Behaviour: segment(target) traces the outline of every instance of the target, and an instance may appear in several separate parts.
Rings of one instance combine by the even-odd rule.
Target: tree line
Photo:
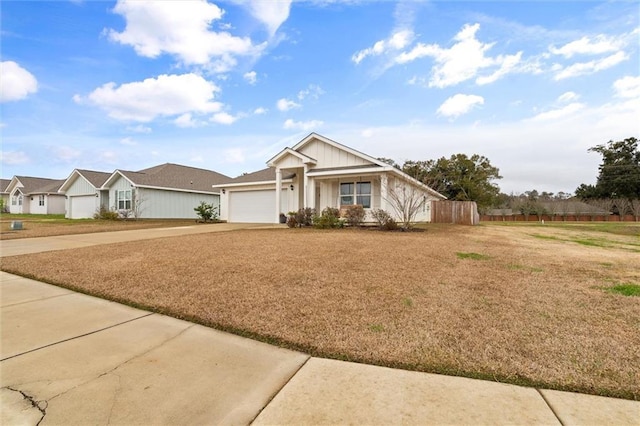
[[[640,155],[637,138],[631,137],[620,141],[611,141],[591,148],[587,151],[600,154],[602,158],[595,185],[582,184],[575,190],[575,194],[562,192],[554,194],[549,192],[539,192],[535,189],[519,194],[505,194],[500,191],[497,181],[502,178],[497,167],[493,166],[488,158],[478,155],[455,154],[448,158],[442,157],[436,160],[427,160],[423,161],[407,160],[401,165],[388,158],[378,159],[397,168],[444,195],[450,200],[475,201],[481,214],[498,209],[510,209],[525,215],[560,214],[591,214],[599,210],[621,215],[632,214],[638,219],[640,215]],[[582,202],[598,208],[587,211],[568,212],[570,208],[586,210]]]

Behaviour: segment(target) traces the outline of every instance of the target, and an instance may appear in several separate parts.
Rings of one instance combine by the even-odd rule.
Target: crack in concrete
[[[25,392],[15,388],[7,386],[6,389],[16,392],[21,394],[25,400],[29,401],[32,406],[40,411],[41,417],[35,425],[38,426],[42,421],[46,415],[46,410],[48,407],[48,401],[42,400],[36,401],[33,396],[29,395]],[[40,407],[42,403],[44,403],[44,407]]]
[[[556,418],[560,424],[561,426],[565,426],[562,420],[552,405],[545,396],[542,392],[541,389],[535,388],[538,393],[542,398],[548,407]]]

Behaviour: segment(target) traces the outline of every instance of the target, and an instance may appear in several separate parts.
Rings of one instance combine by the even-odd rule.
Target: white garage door
[[[98,198],[94,195],[90,195],[88,196],[69,196],[69,202],[70,214],[69,216],[71,219],[92,218],[96,211],[97,202]]]
[[[275,211],[275,190],[256,190],[252,191],[238,191],[230,192],[229,197],[229,222],[266,223],[272,223],[276,222]],[[284,198],[289,194],[283,189],[281,200],[281,205],[286,206],[288,201]]]

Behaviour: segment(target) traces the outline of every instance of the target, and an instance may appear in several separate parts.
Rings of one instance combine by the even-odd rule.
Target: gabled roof
[[[14,176],[7,187],[7,191],[13,191],[16,187],[20,187],[20,192],[25,195],[34,194],[57,194],[60,187],[66,180],[60,180],[45,178],[22,176]]]
[[[113,173],[104,172],[82,169],[75,169],[71,174],[64,182],[59,189],[60,192],[65,192],[71,185],[74,181],[80,177],[84,178],[87,181],[96,189],[101,187],[112,174]]]
[[[212,192],[212,186],[229,182],[231,178],[214,171],[202,169],[170,163],[160,165],[138,171],[117,170],[104,182],[103,187],[108,187],[118,176],[122,176],[128,180],[133,186],[161,189],[172,189],[184,191]]]
[[[247,173],[230,180],[224,184],[217,185],[217,187],[222,187],[226,185],[230,185],[248,183],[267,183],[276,181],[276,172],[275,168],[270,167],[251,173]],[[295,173],[282,173],[282,177],[283,181],[285,180],[292,179],[295,175]]]
[[[359,151],[349,147],[341,144],[326,137],[315,133],[311,133],[299,142],[291,149],[295,151],[299,151],[301,149],[306,145],[312,142],[314,139],[319,140],[327,144],[335,147],[365,160],[379,166],[385,167],[389,166],[388,164],[370,156]]]
[[[316,164],[317,162],[316,160],[310,157],[291,148],[287,147],[277,154],[268,161],[267,162],[268,167],[275,167],[275,163],[282,158],[288,155],[291,155],[300,159],[303,164]]]
[[[10,184],[11,180],[9,179],[0,179],[0,193],[7,193],[8,185]]]

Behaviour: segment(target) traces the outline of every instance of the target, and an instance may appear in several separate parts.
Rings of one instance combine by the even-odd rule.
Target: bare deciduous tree
[[[406,230],[411,228],[415,222],[415,218],[417,214],[423,207],[426,202],[426,197],[424,192],[419,190],[413,185],[408,185],[398,179],[394,179],[393,183],[381,184],[384,186],[383,190],[387,195],[385,200],[391,207],[397,216],[401,227]]]

